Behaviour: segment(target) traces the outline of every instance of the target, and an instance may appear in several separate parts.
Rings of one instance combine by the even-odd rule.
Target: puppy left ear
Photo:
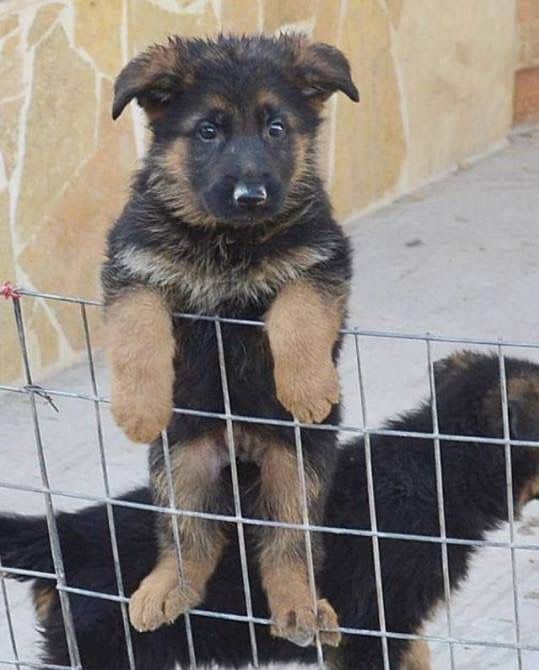
[[[151,120],[159,116],[166,106],[175,91],[179,90],[187,81],[185,46],[179,38],[169,38],[168,43],[153,45],[129,62],[118,75],[114,85],[114,97],[112,111],[112,118],[116,120],[130,101],[135,98]]]
[[[307,43],[301,50],[299,62],[299,70],[302,89],[305,96],[323,102],[337,91],[342,91],[354,102],[359,102],[359,93],[352,80],[349,62],[342,52],[333,46],[323,43]]]

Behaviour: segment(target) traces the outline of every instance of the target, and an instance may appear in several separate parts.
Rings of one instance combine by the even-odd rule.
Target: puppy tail
[[[47,523],[45,517],[13,515],[0,515],[0,555],[2,563],[2,568],[10,568],[27,571],[54,572],[54,568],[49,539]],[[6,576],[22,581],[30,580],[35,578],[31,575],[7,572]]]

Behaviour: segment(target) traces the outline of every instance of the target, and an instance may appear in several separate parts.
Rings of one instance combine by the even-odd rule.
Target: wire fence
[[[38,493],[43,495],[54,568],[54,572],[42,572],[9,567],[0,560],[0,597],[4,603],[12,659],[0,658],[0,665],[56,670],[83,669],[68,594],[75,594],[120,603],[129,668],[136,670],[136,664],[119,553],[113,507],[125,507],[171,515],[175,521],[173,527],[180,577],[183,570],[178,517],[184,516],[236,524],[245,602],[245,615],[192,609],[184,617],[191,669],[198,668],[191,623],[192,616],[242,622],[249,625],[252,667],[259,668],[255,624],[270,626],[272,621],[254,615],[253,610],[244,530],[246,526],[262,526],[294,529],[304,532],[310,585],[314,604],[317,600],[310,534],[315,532],[371,538],[379,620],[378,630],[339,627],[342,634],[378,637],[382,643],[384,670],[391,670],[388,649],[388,639],[422,640],[448,645],[451,670],[456,670],[455,646],[489,647],[515,651],[518,669],[523,669],[523,652],[539,652],[539,645],[522,643],[518,572],[515,553],[518,549],[539,553],[539,543],[516,541],[511,452],[513,446],[539,447],[539,443],[510,439],[505,356],[506,349],[539,349],[539,342],[465,338],[427,334],[389,332],[346,328],[342,332],[353,344],[362,420],[360,424],[318,425],[303,424],[295,421],[272,420],[234,414],[231,409],[221,325],[230,323],[257,328],[264,326],[261,322],[186,314],[174,315],[184,319],[203,319],[214,323],[223,393],[224,412],[207,412],[178,407],[173,410],[178,414],[201,416],[221,420],[225,425],[232,477],[234,514],[218,514],[179,509],[175,506],[174,485],[166,432],[162,436],[170,499],[167,507],[113,498],[104,440],[102,411],[110,401],[99,392],[88,310],[101,308],[101,302],[68,296],[14,288],[7,283],[2,290],[4,297],[10,298],[19,341],[25,381],[19,385],[0,383],[0,391],[26,395],[31,410],[35,447],[41,482],[40,487],[0,480],[0,489]],[[441,449],[442,440],[503,445],[505,457],[505,481],[508,505],[509,541],[466,539],[447,536]],[[303,463],[302,431],[303,427],[361,435],[364,439],[366,475],[371,530],[316,525],[309,522]],[[440,535],[436,536],[382,531],[378,529],[371,441],[372,436],[409,437],[431,441],[433,445]],[[243,516],[238,477],[233,425],[236,420],[245,423],[287,426],[294,430],[303,513],[302,523],[294,524]],[[438,415],[432,347],[434,343],[493,347],[498,354],[503,420],[503,438],[469,435],[456,435],[440,432]],[[360,341],[364,337],[382,339],[411,341],[423,344],[430,394],[433,430],[429,432],[410,432],[369,425]],[[506,642],[454,635],[450,590],[448,547],[452,545],[504,548],[510,552],[513,601],[513,621],[514,641]],[[379,543],[381,539],[428,542],[440,545],[447,635],[405,634],[387,629]],[[54,407],[54,399],[71,398],[94,404],[97,447],[105,495],[99,496],[51,486],[37,403],[43,397]],[[32,372],[24,310],[25,297],[68,303],[79,310],[91,392],[85,393],[36,384]],[[54,497],[104,504],[106,508],[117,590],[117,594],[97,592],[71,586],[67,583],[53,501]],[[32,577],[55,581],[61,608],[70,662],[69,666],[40,664],[20,657],[4,575]],[[318,668],[325,668],[325,652],[317,634],[316,644]]]

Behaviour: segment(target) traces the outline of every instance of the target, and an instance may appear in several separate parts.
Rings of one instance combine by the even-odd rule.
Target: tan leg
[[[207,583],[217,565],[225,545],[225,538],[220,524],[216,521],[186,516],[177,516],[183,567],[184,580],[180,583],[173,529],[174,517],[161,515],[158,526],[160,553],[157,564],[152,571],[142,582],[131,598],[129,610],[132,624],[139,631],[155,630],[164,624],[171,623],[186,610],[199,604],[204,599]],[[226,453],[223,447],[207,436],[183,446],[175,446],[170,456],[175,493],[175,507],[188,511],[214,511],[218,504],[220,471],[225,462]],[[168,485],[165,471],[161,467],[152,476],[154,498],[157,504],[168,505]]]
[[[278,399],[287,410],[301,422],[320,422],[327,417],[333,405],[339,402],[340,390],[338,374],[332,359],[332,352],[343,320],[343,300],[324,294],[305,281],[297,281],[285,286],[277,296],[266,316],[266,327],[274,362],[274,375]]]
[[[317,630],[326,628],[330,629],[338,626],[337,616],[329,603],[313,594],[310,587],[305,544],[305,534],[301,531],[282,528],[272,528],[265,531],[262,537],[260,560],[262,584],[267,596],[273,624],[271,631],[272,635],[285,638],[302,646],[313,643]],[[302,523],[303,517],[302,513],[303,507],[296,458],[290,450],[282,446],[270,446],[264,454],[261,467],[261,486],[263,503],[271,520],[289,523]],[[321,485],[315,475],[306,473],[306,485],[310,520],[314,523],[320,514],[321,500]],[[340,632],[320,631],[321,642],[335,646],[340,642]],[[312,537],[315,567],[316,565],[316,538]]]
[[[401,670],[431,670],[431,653],[428,644],[425,640],[413,640],[403,660]]]
[[[137,288],[128,291],[107,307],[106,316],[107,346],[111,370],[111,410],[116,421],[130,439],[136,442],[149,443],[159,436],[160,431],[167,426],[172,415],[174,374],[173,363],[175,348],[171,317],[163,298],[155,291],[145,288]]]

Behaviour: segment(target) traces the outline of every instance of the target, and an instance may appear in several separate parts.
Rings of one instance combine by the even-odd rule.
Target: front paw
[[[111,402],[111,411],[117,424],[121,427],[130,440],[140,443],[152,443],[168,425],[172,416],[173,405],[171,396],[161,397],[143,394],[141,388],[141,393],[136,395],[121,394],[113,392]]]
[[[277,396],[282,405],[301,423],[320,423],[330,414],[333,405],[338,403],[340,399],[340,385],[337,371],[332,362],[316,367],[301,367],[297,365],[275,365],[275,379]]]
[[[170,590],[163,589],[157,580],[146,583],[142,583],[138,589],[131,597],[129,604],[129,615],[132,626],[139,632],[146,632],[153,631],[164,625],[169,625],[189,609],[201,603],[202,597],[187,585],[179,585]]]

